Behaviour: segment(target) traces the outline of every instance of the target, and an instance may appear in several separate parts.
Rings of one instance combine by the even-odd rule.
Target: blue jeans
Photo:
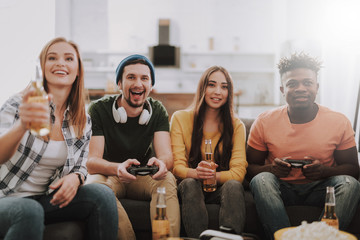
[[[264,172],[255,176],[250,183],[250,187],[253,194],[258,214],[263,225],[266,234],[269,239],[273,239],[273,234],[278,230],[282,228],[289,227],[290,223],[285,207],[295,205],[306,205],[311,206],[324,207],[327,186],[335,186],[336,207],[335,211],[339,221],[339,228],[344,231],[348,227],[358,206],[360,195],[360,184],[355,178],[346,175],[334,176],[321,181],[317,181],[305,184],[290,184],[277,178],[276,176],[268,172]],[[318,218],[321,219],[322,215]]]
[[[182,180],[178,187],[181,200],[182,219],[185,230],[188,237],[198,238],[201,233],[208,228],[208,213],[205,204],[209,203],[216,204],[220,204],[219,221],[219,226],[231,227],[238,234],[242,233],[244,227],[246,210],[245,209],[244,190],[241,182],[234,180],[229,180],[222,185],[217,187],[217,191],[208,193],[203,191],[201,182],[192,178],[187,178]]]
[[[86,222],[86,239],[102,239],[104,240],[117,238],[117,220],[118,222],[116,203],[115,197],[110,188],[100,184],[88,184],[80,187],[76,195],[69,205],[61,209],[57,206],[50,205],[50,201],[53,194],[37,196],[27,198],[9,197],[0,198],[0,236],[6,240],[42,240],[43,236],[44,224],[72,220]]]

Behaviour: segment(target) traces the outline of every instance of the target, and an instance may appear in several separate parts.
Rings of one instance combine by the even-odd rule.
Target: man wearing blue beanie
[[[148,97],[155,83],[155,72],[153,64],[143,55],[131,55],[122,60],[116,70],[116,82],[121,92],[114,96],[106,96],[91,103],[88,110],[92,120],[92,135],[87,166],[90,175],[87,182],[93,183],[95,182],[104,184],[110,187],[118,198],[130,198],[140,200],[151,199],[150,206],[151,219],[155,218],[156,213],[157,187],[165,187],[166,191],[167,216],[170,223],[170,237],[178,237],[180,232],[180,213],[177,195],[176,181],[170,170],[173,165],[169,127],[168,114],[161,102]],[[131,223],[121,203],[117,199],[119,222],[118,239],[136,239]],[[143,166],[151,166],[151,173],[147,175],[137,175],[130,171],[132,165]]]

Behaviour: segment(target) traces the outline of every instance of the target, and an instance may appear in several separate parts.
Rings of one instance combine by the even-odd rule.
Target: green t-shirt
[[[150,157],[154,155],[152,148],[152,142],[155,132],[160,131],[169,131],[169,123],[167,111],[160,101],[155,100],[149,97],[148,100],[152,108],[152,113],[150,121],[147,125],[140,125],[138,122],[140,117],[128,117],[126,123],[116,123],[112,113],[112,106],[117,96],[106,96],[91,103],[88,110],[92,120],[92,132],[93,136],[104,136],[105,140],[105,145],[103,157],[105,159],[112,162],[123,162],[130,158],[136,159],[141,162],[142,165],[145,165]]]

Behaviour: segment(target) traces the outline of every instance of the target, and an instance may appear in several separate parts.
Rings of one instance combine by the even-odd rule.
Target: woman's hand
[[[65,176],[55,183],[49,186],[52,189],[58,189],[58,190],[54,195],[51,201],[49,202],[53,205],[59,205],[59,208],[62,208],[68,205],[72,200],[75,196],[80,185],[80,182],[78,178],[77,174],[73,173],[70,174]]]
[[[198,177],[198,179],[208,179],[214,177],[214,176],[216,173],[216,169],[218,166],[217,164],[213,162],[201,161],[195,169]]]
[[[36,124],[49,123],[50,121],[50,112],[49,105],[47,104],[36,102],[28,102],[29,98],[33,93],[35,91],[32,89],[28,89],[30,90],[25,90],[22,103],[19,107],[19,113],[21,124],[24,129],[28,129],[29,128],[31,123]]]

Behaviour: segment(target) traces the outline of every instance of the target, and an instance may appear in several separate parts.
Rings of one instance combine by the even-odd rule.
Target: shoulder
[[[258,117],[254,120],[257,122],[266,122],[270,123],[272,122],[276,122],[283,118],[283,117],[287,115],[287,107],[286,105],[284,106],[276,107],[276,108],[268,110],[258,115]]]
[[[325,118],[330,120],[332,119],[336,121],[342,120],[343,121],[349,121],[349,120],[344,114],[330,109],[330,108],[321,105],[317,105],[319,106],[319,115],[321,118]]]
[[[165,108],[161,101],[151,98],[153,97],[148,97],[147,99],[149,102],[154,112],[155,111],[159,109],[165,109]]]
[[[244,124],[240,118],[238,117],[233,117],[233,123],[234,127],[240,126],[244,125]]]
[[[150,97],[148,97],[147,100],[151,106],[152,112],[152,116],[156,119],[166,119],[167,122],[168,120],[168,114],[166,109],[162,103],[158,100],[156,100]]]
[[[99,99],[95,100],[90,103],[88,108],[90,112],[96,109],[101,109],[106,106],[112,106],[113,103],[117,96],[118,95],[112,95],[108,96],[105,96]]]
[[[192,110],[179,110],[175,112],[172,116],[173,119],[176,119],[182,122],[193,121],[194,113],[194,111]]]
[[[12,114],[16,114],[16,112],[18,112],[19,107],[23,99],[23,95],[20,93],[18,93],[12,96],[8,99],[5,102],[1,107],[0,110],[0,112],[4,112]]]
[[[345,130],[346,129],[352,129],[352,124],[350,120],[342,113],[335,111],[323,106],[319,105],[319,111],[317,116],[315,120],[322,126],[343,126]]]

